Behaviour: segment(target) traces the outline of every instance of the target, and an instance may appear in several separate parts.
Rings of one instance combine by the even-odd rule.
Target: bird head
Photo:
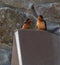
[[[31,24],[30,23],[32,22],[30,18],[28,18],[25,23]]]
[[[38,20],[42,21],[43,19],[43,17],[44,16],[40,15],[38,16]]]

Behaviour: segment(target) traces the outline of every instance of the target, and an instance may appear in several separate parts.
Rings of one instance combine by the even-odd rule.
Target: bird
[[[39,15],[37,18],[36,27],[37,25],[37,30],[47,30],[46,21],[44,20],[42,15]]]
[[[32,22],[30,18],[29,18],[22,24],[21,29],[30,29],[31,23]]]

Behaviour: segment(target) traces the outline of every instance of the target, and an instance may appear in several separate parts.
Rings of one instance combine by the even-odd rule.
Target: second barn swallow
[[[37,28],[37,30],[47,30],[46,24],[45,20],[44,20],[42,15],[38,16],[36,24]]]

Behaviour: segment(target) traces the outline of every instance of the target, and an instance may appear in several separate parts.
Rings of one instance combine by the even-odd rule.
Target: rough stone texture
[[[44,3],[48,3],[55,2],[59,2],[59,0],[0,0],[0,1],[10,5],[12,5],[16,7],[28,7],[29,3],[38,3],[36,4]],[[27,1],[27,5],[26,3]]]
[[[2,0],[2,2],[0,2],[0,44],[1,46],[5,46],[6,45],[10,47],[11,46],[12,47],[13,40],[12,42],[13,37],[13,33],[15,29],[21,29],[21,26],[28,16],[29,17],[32,19],[31,29],[35,29],[36,17],[35,13],[34,12],[31,8],[30,6],[33,4],[31,3],[34,3],[34,7],[37,14],[38,15],[42,14],[47,23],[47,26],[48,30],[54,30],[54,28],[59,27],[60,27],[60,3],[56,3],[44,4],[36,4],[34,1],[32,2],[32,0],[30,1],[20,0],[22,1],[18,0],[20,1],[16,0]],[[55,33],[60,34],[59,30],[60,30],[60,29],[55,32]],[[26,1],[28,3],[26,6]],[[35,1],[39,2],[36,0],[35,0]],[[42,0],[40,1],[43,2]]]

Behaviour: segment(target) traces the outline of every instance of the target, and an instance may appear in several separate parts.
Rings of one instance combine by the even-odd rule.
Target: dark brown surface
[[[20,30],[19,33],[20,41],[21,49],[22,59],[23,65],[60,65],[60,40],[59,42],[60,37],[58,36],[45,31],[34,31],[28,30],[30,31],[26,30],[27,31],[23,30],[24,31]],[[17,55],[15,43],[13,45],[13,53],[12,57],[14,61],[12,61],[12,65],[17,65],[19,64],[15,64],[19,62],[18,61],[16,58],[18,57],[16,57]]]

